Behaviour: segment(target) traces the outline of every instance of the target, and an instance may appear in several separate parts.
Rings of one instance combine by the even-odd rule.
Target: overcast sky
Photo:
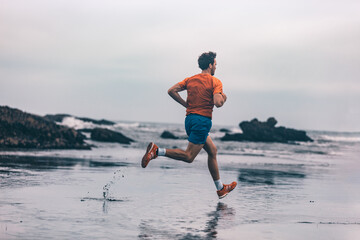
[[[218,53],[216,75],[223,83],[224,91],[228,96],[228,101],[223,108],[214,109],[214,124],[237,126],[240,121],[256,118],[264,120],[271,116],[275,117],[280,125],[302,129],[349,131],[360,131],[360,0],[316,0],[293,1],[289,0],[207,1],[161,1],[145,0],[141,1],[45,0],[0,0],[0,105],[6,105],[40,115],[51,113],[68,113],[78,116],[133,121],[183,123],[185,110],[167,95],[167,89],[187,77],[199,73],[197,58],[202,52],[211,50]]]

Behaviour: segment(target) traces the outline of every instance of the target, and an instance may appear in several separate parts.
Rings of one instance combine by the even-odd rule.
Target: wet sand
[[[209,239],[356,239],[360,232],[360,194],[358,190],[360,185],[360,165],[355,157],[356,153],[332,157],[319,155],[314,158],[300,160],[254,156],[218,155],[223,182],[239,181],[238,187],[223,200],[218,200],[212,180],[207,169],[205,153],[201,153],[192,165],[160,158],[152,161],[146,170],[141,168],[139,158],[143,153],[142,149],[107,147],[91,151],[51,151],[33,154],[32,157],[18,156],[1,156],[0,239]]]

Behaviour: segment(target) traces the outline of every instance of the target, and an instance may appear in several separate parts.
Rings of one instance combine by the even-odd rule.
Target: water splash
[[[106,200],[110,200],[114,198],[110,198],[109,193],[111,187],[117,182],[121,179],[125,177],[124,173],[125,169],[119,169],[115,171],[112,178],[108,183],[104,185],[103,190],[103,198]]]

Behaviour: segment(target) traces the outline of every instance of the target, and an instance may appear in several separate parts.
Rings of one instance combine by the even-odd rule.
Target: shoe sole
[[[147,150],[144,156],[143,156],[141,165],[143,168],[147,168],[146,167],[150,161],[149,159],[147,162],[146,158],[147,154],[151,151],[154,145],[154,143],[152,142],[148,145]]]
[[[221,196],[219,196],[219,199],[221,199],[227,196],[229,194],[227,193]]]

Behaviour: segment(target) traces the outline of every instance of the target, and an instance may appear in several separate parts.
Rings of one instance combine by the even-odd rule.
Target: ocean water
[[[327,239],[357,239],[360,234],[360,133],[349,133],[318,131],[307,131],[315,142],[286,144],[274,143],[222,142],[218,139],[225,134],[219,130],[224,127],[239,132],[236,127],[214,125],[211,135],[218,149],[218,160],[222,182],[238,181],[238,187],[221,201],[217,197],[215,187],[207,168],[207,155],[203,150],[191,165],[161,157],[150,162],[146,169],[141,169],[140,162],[149,141],[155,141],[159,146],[169,148],[177,147],[185,149],[187,142],[182,124],[119,122],[113,126],[103,126],[122,133],[137,141],[129,145],[88,141],[97,147],[90,150],[0,151],[0,239]],[[97,125],[70,118],[64,120],[63,124],[76,128],[93,127]],[[169,130],[182,139],[176,140],[161,139],[160,134],[165,130]]]

